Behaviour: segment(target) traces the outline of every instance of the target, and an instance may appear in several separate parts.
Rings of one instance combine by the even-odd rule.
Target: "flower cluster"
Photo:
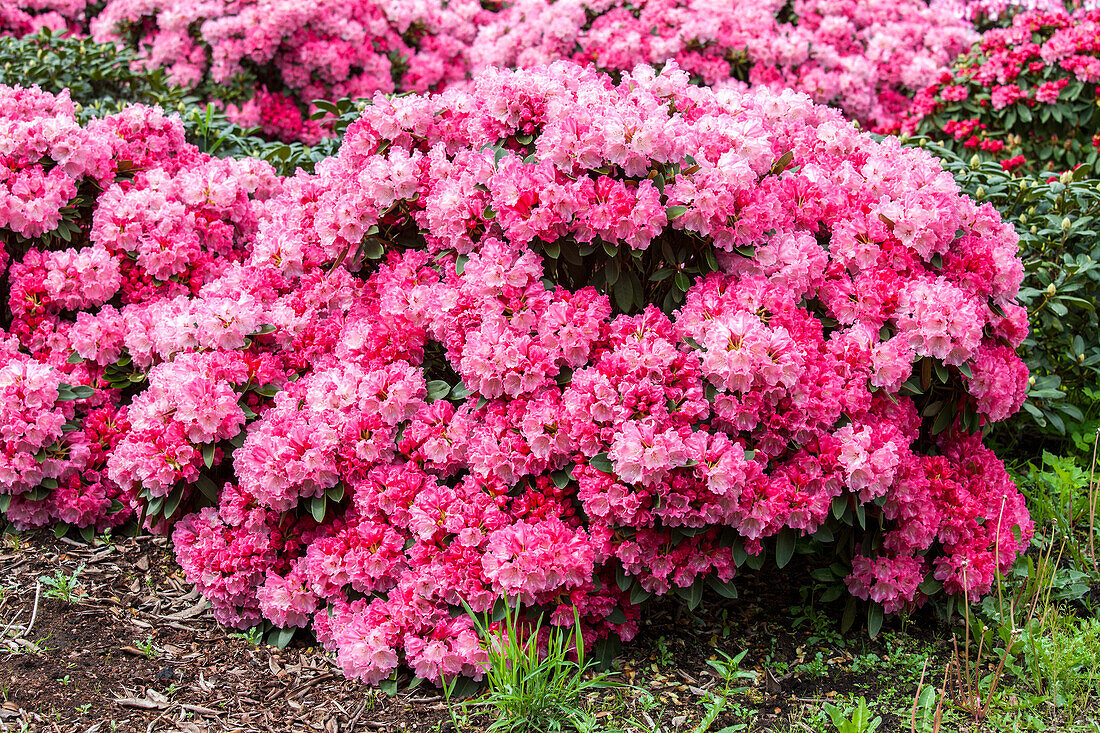
[[[764,2],[687,2],[683,0],[652,0],[636,5],[620,2],[517,0],[479,27],[477,44],[470,51],[475,69],[488,65],[528,67],[563,58],[596,65],[603,70],[625,73],[641,62],[660,66],[671,59],[706,85],[761,85],[802,90],[819,102],[833,104],[870,127],[888,127],[908,105],[908,96],[935,80],[975,38],[969,23],[918,0],[899,2],[836,0],[799,0],[792,4],[771,0]]]
[[[173,81],[188,88],[216,85],[249,98],[243,105],[231,104],[227,111],[243,124],[259,123],[269,135],[290,135],[310,142],[320,134],[317,124],[302,118],[302,111],[313,99],[372,96],[375,92],[426,91],[465,77],[464,48],[474,37],[474,21],[482,9],[475,0],[418,3],[399,0],[323,0],[304,4],[290,0],[205,0],[109,0],[90,24],[94,39],[127,43],[138,49],[148,49],[142,62],[148,66],[167,68]]]
[[[147,161],[139,172],[116,165],[67,254],[32,249],[18,256],[15,293],[47,304],[12,323],[0,375],[5,461],[41,471],[8,481],[4,493],[54,502],[85,444],[101,481],[173,540],[180,565],[225,624],[311,628],[350,677],[377,683],[405,664],[427,679],[482,674],[489,658],[462,606],[486,613],[502,600],[541,607],[554,625],[584,624],[587,639],[636,634],[640,603],[651,595],[729,584],[746,559],[816,542],[851,568],[847,587],[892,612],[923,603],[938,582],[947,593],[981,595],[1027,543],[1032,523],[1000,461],[981,445],[979,427],[1019,409],[1027,378],[1012,350],[1026,334],[1026,315],[1014,301],[1022,275],[1013,232],[992,209],[965,198],[929,154],[865,136],[839,114],[791,91],[699,88],[684,70],[642,66],[614,81],[594,70],[559,61],[539,69],[483,72],[469,87],[431,96],[378,97],[349,129],[339,155],[284,181],[252,161],[215,161],[178,142],[152,153],[158,119],[112,118],[83,131]],[[42,525],[58,518],[14,497],[8,516],[21,525]],[[66,467],[51,464],[53,452],[72,443]]]
[[[1080,9],[1092,10],[1100,8],[1100,3],[1095,0],[937,0],[936,5],[941,11],[952,12],[961,18],[980,24],[1007,25],[1015,14],[1030,11],[1038,11],[1046,13]]]
[[[1097,90],[1100,79],[1100,9],[1075,11],[1025,12],[1014,16],[1010,27],[988,30],[974,51],[957,62],[955,70],[920,92],[899,126],[903,132],[927,135],[969,155],[975,153],[990,155],[1008,169],[1064,171],[1084,163],[1094,163],[1100,151],[1100,115],[1096,114]]]
[[[895,127],[912,94],[937,80],[977,37],[964,13],[917,0],[858,2],[851,0],[746,1],[654,0],[636,4],[582,0],[517,0],[496,6],[472,1],[412,3],[395,0],[322,1],[304,5],[283,0],[207,0],[109,0],[90,26],[95,40],[122,42],[142,52],[146,66],[167,68],[175,82],[225,99],[230,116],[243,124],[259,124],[267,134],[314,142],[324,129],[301,115],[315,98],[368,97],[377,92],[438,90],[465,81],[488,66],[527,68],[565,58],[617,73],[628,72],[640,62],[659,66],[672,60],[706,85],[751,83],[807,91],[816,101],[837,105],[869,127]]]
[[[265,201],[280,184],[269,166],[261,161],[217,161],[185,143],[181,122],[150,108],[134,107],[82,127],[66,94],[55,96],[33,89],[1,88],[0,108],[2,215],[0,264],[4,271],[7,324],[2,361],[6,387],[2,492],[10,520],[35,527],[55,522],[100,529],[125,522],[140,505],[126,471],[107,467],[135,450],[136,435],[158,434],[150,440],[164,444],[177,432],[194,444],[211,435],[229,437],[232,416],[224,416],[226,393],[209,394],[202,369],[166,371],[164,376],[143,374],[155,362],[202,345],[197,332],[221,345],[233,343],[232,326],[249,317],[239,292],[204,299],[201,308],[187,298],[245,256]],[[121,388],[150,383],[132,422]],[[168,461],[177,466],[186,456],[178,440]],[[237,369],[242,385],[259,368],[248,364]],[[171,414],[179,430],[166,425]]]
[[[87,24],[85,16],[88,3],[87,0],[7,0],[0,8],[0,34],[21,36],[45,29],[56,31],[79,31],[85,29]]]

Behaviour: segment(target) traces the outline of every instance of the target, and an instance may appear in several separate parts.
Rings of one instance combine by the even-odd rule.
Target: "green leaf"
[[[930,577],[923,581],[918,587],[921,593],[930,596],[935,594],[942,590],[943,586],[942,582],[934,578]]]
[[[946,366],[938,360],[933,364],[937,377],[941,383],[946,384],[949,379],[949,372]]]
[[[630,576],[620,564],[616,569],[615,574],[616,585],[624,592],[629,589],[634,582],[633,576]]]
[[[630,590],[630,602],[634,605],[639,605],[649,599],[653,594],[647,591],[639,584],[635,583]]]
[[[857,599],[853,596],[848,599],[846,606],[841,618],[841,634],[846,633],[851,629],[854,624],[856,614],[858,606]]]
[[[796,537],[794,531],[784,530],[779,535],[777,539],[776,554],[776,563],[777,567],[782,568],[786,566],[793,556],[796,542]]]
[[[672,221],[682,216],[688,211],[688,206],[678,205],[666,207],[666,215],[668,220]]]
[[[760,570],[764,565],[766,558],[766,551],[763,550],[755,555],[747,555],[746,562],[748,567],[754,570]]]
[[[773,175],[780,175],[790,164],[793,160],[794,156],[794,152],[789,150],[782,155],[773,165],[770,172]]]
[[[619,277],[614,286],[614,294],[616,303],[621,311],[628,312],[633,304],[633,293],[631,283],[629,277]]]
[[[311,515],[316,522],[321,523],[325,517],[327,506],[326,496],[322,495],[311,498],[309,510]]]
[[[932,425],[931,431],[931,435],[937,435],[945,431],[952,423],[957,412],[957,405],[953,402],[949,401],[943,406]]]
[[[451,690],[450,696],[452,700],[468,698],[478,693],[481,689],[482,683],[475,681],[472,677],[460,676],[455,678],[454,684]],[[394,693],[390,694],[396,694],[396,680],[394,683]]]
[[[620,275],[620,266],[617,259],[610,259],[605,266],[603,271],[605,280],[608,286],[614,285],[619,281]]]
[[[378,239],[372,237],[364,240],[359,247],[359,251],[366,259],[376,260],[381,258],[384,253],[384,249],[381,243]]]
[[[165,500],[163,515],[165,519],[169,519],[174,515],[182,500],[184,492],[183,486],[172,491]]]
[[[713,248],[707,247],[704,251],[704,258],[709,271],[716,272],[720,269],[718,261]]]
[[[205,474],[200,474],[195,483],[196,488],[211,502],[217,503],[219,493],[217,485],[209,478]]]
[[[325,493],[326,498],[334,503],[338,503],[342,501],[345,495],[345,491],[343,483],[337,483],[336,485],[327,489]]]
[[[602,640],[596,644],[592,657],[597,670],[610,668],[616,657],[620,654],[621,648],[621,641],[617,636],[613,635]]]
[[[202,447],[202,454],[204,463],[207,469],[212,468],[215,455],[215,444],[204,444]]]
[[[567,470],[559,470],[555,471],[551,474],[551,478],[556,488],[560,489],[564,489],[572,479],[571,469]]]
[[[610,474],[614,473],[612,462],[609,458],[608,453],[604,452],[592,457],[589,461],[589,465],[598,470],[604,473]]]
[[[290,628],[276,628],[271,630],[268,634],[266,639],[266,643],[280,649],[284,649],[294,637],[296,630],[295,626]]]
[[[441,380],[432,380],[427,383],[427,398],[430,403],[444,398],[452,391],[452,386],[446,382]]]
[[[719,595],[728,599],[734,599],[738,598],[738,593],[733,581],[724,582],[712,575],[708,576],[707,583],[710,588]]]
[[[74,351],[67,359],[67,363],[72,364],[76,364],[81,363],[85,360],[78,353]]]
[[[883,620],[883,608],[880,604],[872,602],[868,608],[867,616],[868,632],[871,639],[876,638],[882,626]]]
[[[67,534],[70,527],[69,523],[62,522],[58,522],[54,527],[53,531],[55,538],[59,539]]]
[[[690,586],[686,588],[676,587],[675,590],[676,594],[686,601],[689,610],[694,611],[699,605],[701,601],[703,593],[703,583],[697,580]]]

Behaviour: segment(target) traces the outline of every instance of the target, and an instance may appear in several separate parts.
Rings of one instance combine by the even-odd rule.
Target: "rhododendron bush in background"
[[[639,605],[653,594],[680,593],[694,606],[706,587],[728,595],[739,566],[785,565],[799,548],[839,561],[851,595],[872,601],[871,619],[921,604],[935,593],[983,595],[1029,540],[1031,520],[1002,463],[981,443],[980,427],[1018,410],[1028,374],[1013,350],[1027,334],[1026,313],[1013,301],[1022,277],[1014,233],[991,207],[970,201],[927,153],[862,135],[839,114],[792,92],[715,90],[693,87],[686,72],[640,67],[616,83],[592,70],[559,62],[545,69],[485,72],[464,92],[376,99],[317,173],[279,180],[264,162],[214,160],[183,143],[180,123],[141,107],[80,128],[65,98],[6,88],[2,192],[8,324],[0,365],[3,506],[16,526],[109,526],[134,513],[152,530],[171,533],[180,565],[227,625],[311,628],[351,677],[377,683],[404,663],[424,678],[480,674],[488,660],[462,604],[480,613],[507,599],[570,626],[576,609],[589,638],[636,633]]]
[[[145,53],[144,63],[151,67],[167,67],[174,82],[190,88],[215,84],[231,90],[229,112],[241,124],[262,126],[266,132],[277,137],[315,142],[323,131],[317,123],[302,115],[302,110],[314,100],[372,96],[376,92],[426,91],[466,77],[465,48],[476,33],[473,23],[482,6],[474,0],[416,3],[395,0],[326,0],[304,3],[287,0],[217,0],[199,3],[193,0],[110,0],[90,25],[95,40],[124,42]]]
[[[221,104],[236,122],[260,127],[271,137],[315,143],[327,130],[308,115],[313,100],[371,96],[376,92],[421,92],[465,85],[470,76],[490,66],[530,67],[566,58],[614,73],[627,72],[640,62],[659,65],[671,60],[691,73],[695,82],[713,86],[754,84],[805,91],[817,101],[837,106],[872,130],[895,130],[915,93],[938,81],[977,38],[974,22],[1005,22],[1019,9],[1037,6],[1036,2],[952,0],[814,0],[780,1],[649,0],[635,4],[573,0],[517,0],[500,4],[474,1],[413,3],[396,0],[323,1],[304,4],[281,0],[107,0],[93,17],[86,17],[82,0],[53,4],[42,0],[19,0],[0,29],[20,35],[44,26],[65,28],[132,48],[146,67],[167,69],[173,81]],[[1037,7],[1044,12],[1061,10],[1061,2],[1048,0]]]
[[[370,95],[377,91],[423,91],[451,85],[488,66],[531,66],[568,58],[609,71],[627,72],[637,64],[674,60],[705,84],[750,82],[805,90],[818,101],[836,104],[869,126],[890,126],[907,106],[909,95],[935,81],[976,38],[969,22],[916,0],[861,2],[849,0],[800,0],[787,10],[785,2],[709,2],[705,0],[653,0],[634,7],[621,3],[591,3],[578,0],[519,0],[494,11],[474,2],[411,5],[397,1],[325,2],[304,5],[279,1],[194,3],[190,0],[110,0],[91,26],[96,38],[150,46],[146,64],[168,67],[177,82],[193,87],[205,79],[223,85],[236,83],[242,73],[264,87],[235,114],[280,136],[310,139],[320,133],[315,124],[301,122],[295,104],[307,104],[314,99]]]
[[[960,151],[980,152],[994,157],[1007,169],[1064,171],[1084,163],[1095,164],[1100,146],[1100,112],[1097,108],[1097,86],[1100,82],[1100,9],[1074,12],[1027,12],[1014,16],[1011,27],[988,30],[976,50],[959,61],[954,73],[919,93],[901,126],[903,132],[928,135]]]
[[[86,16],[87,4],[86,0],[6,0],[0,7],[0,34],[23,35],[45,29],[60,31],[80,31],[87,28],[87,20]]]
[[[818,0],[747,2],[712,2],[705,0],[651,0],[636,6],[621,2],[587,2],[583,0],[518,0],[484,22],[470,53],[474,66],[532,66],[565,57],[609,71],[626,72],[639,63],[661,64],[672,59],[705,85],[752,84],[805,91],[818,102],[833,104],[871,128],[889,127],[908,106],[908,97],[937,79],[976,38],[969,22],[921,0],[890,1]]]

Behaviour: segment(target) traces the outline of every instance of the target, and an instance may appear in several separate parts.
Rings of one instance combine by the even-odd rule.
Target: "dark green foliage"
[[[116,112],[127,104],[138,103],[174,109],[194,101],[184,90],[171,84],[162,69],[148,70],[135,69],[133,52],[107,44],[94,43],[90,38],[67,37],[45,30],[20,38],[0,35],[0,84],[28,86],[35,85],[55,95],[68,88],[72,100],[80,106],[79,115],[82,121]]]
[[[1027,308],[1031,332],[1020,351],[1033,376],[1025,409],[1006,428],[1018,434],[1031,421],[1048,434],[1065,435],[1086,418],[1081,407],[1092,404],[1086,393],[1100,379],[1100,327],[1095,309],[1100,293],[1100,184],[1088,165],[1063,175],[1012,176],[994,162],[966,161],[941,146],[925,143],[926,148],[940,157],[963,190],[977,200],[991,203],[1018,231],[1025,276],[1018,300]]]

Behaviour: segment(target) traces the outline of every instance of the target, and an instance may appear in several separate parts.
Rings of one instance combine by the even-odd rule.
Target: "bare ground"
[[[52,733],[268,731],[450,731],[450,716],[439,690],[425,686],[388,697],[379,690],[343,678],[331,654],[310,645],[310,636],[301,633],[285,650],[255,644],[214,622],[204,600],[186,583],[164,538],[146,536],[85,544],[38,533],[20,536],[4,535],[0,548],[0,731],[48,731]],[[749,649],[743,667],[759,673],[741,709],[721,714],[710,730],[744,722],[749,730],[791,730],[807,707],[851,692],[872,697],[878,688],[898,682],[850,668],[854,650],[830,650],[822,660],[829,677],[780,673],[814,658],[813,630],[794,631],[787,609],[798,602],[798,583],[789,578],[782,584],[749,578],[741,600],[710,599],[705,611],[688,615],[674,600],[648,608],[641,632],[617,660],[611,678],[629,686],[591,702],[601,719],[635,730],[691,731],[703,716],[708,692],[720,682],[706,662],[719,650],[732,654]],[[71,575],[82,565],[72,599],[48,598],[42,576]],[[886,714],[882,730],[901,729],[900,717]]]

